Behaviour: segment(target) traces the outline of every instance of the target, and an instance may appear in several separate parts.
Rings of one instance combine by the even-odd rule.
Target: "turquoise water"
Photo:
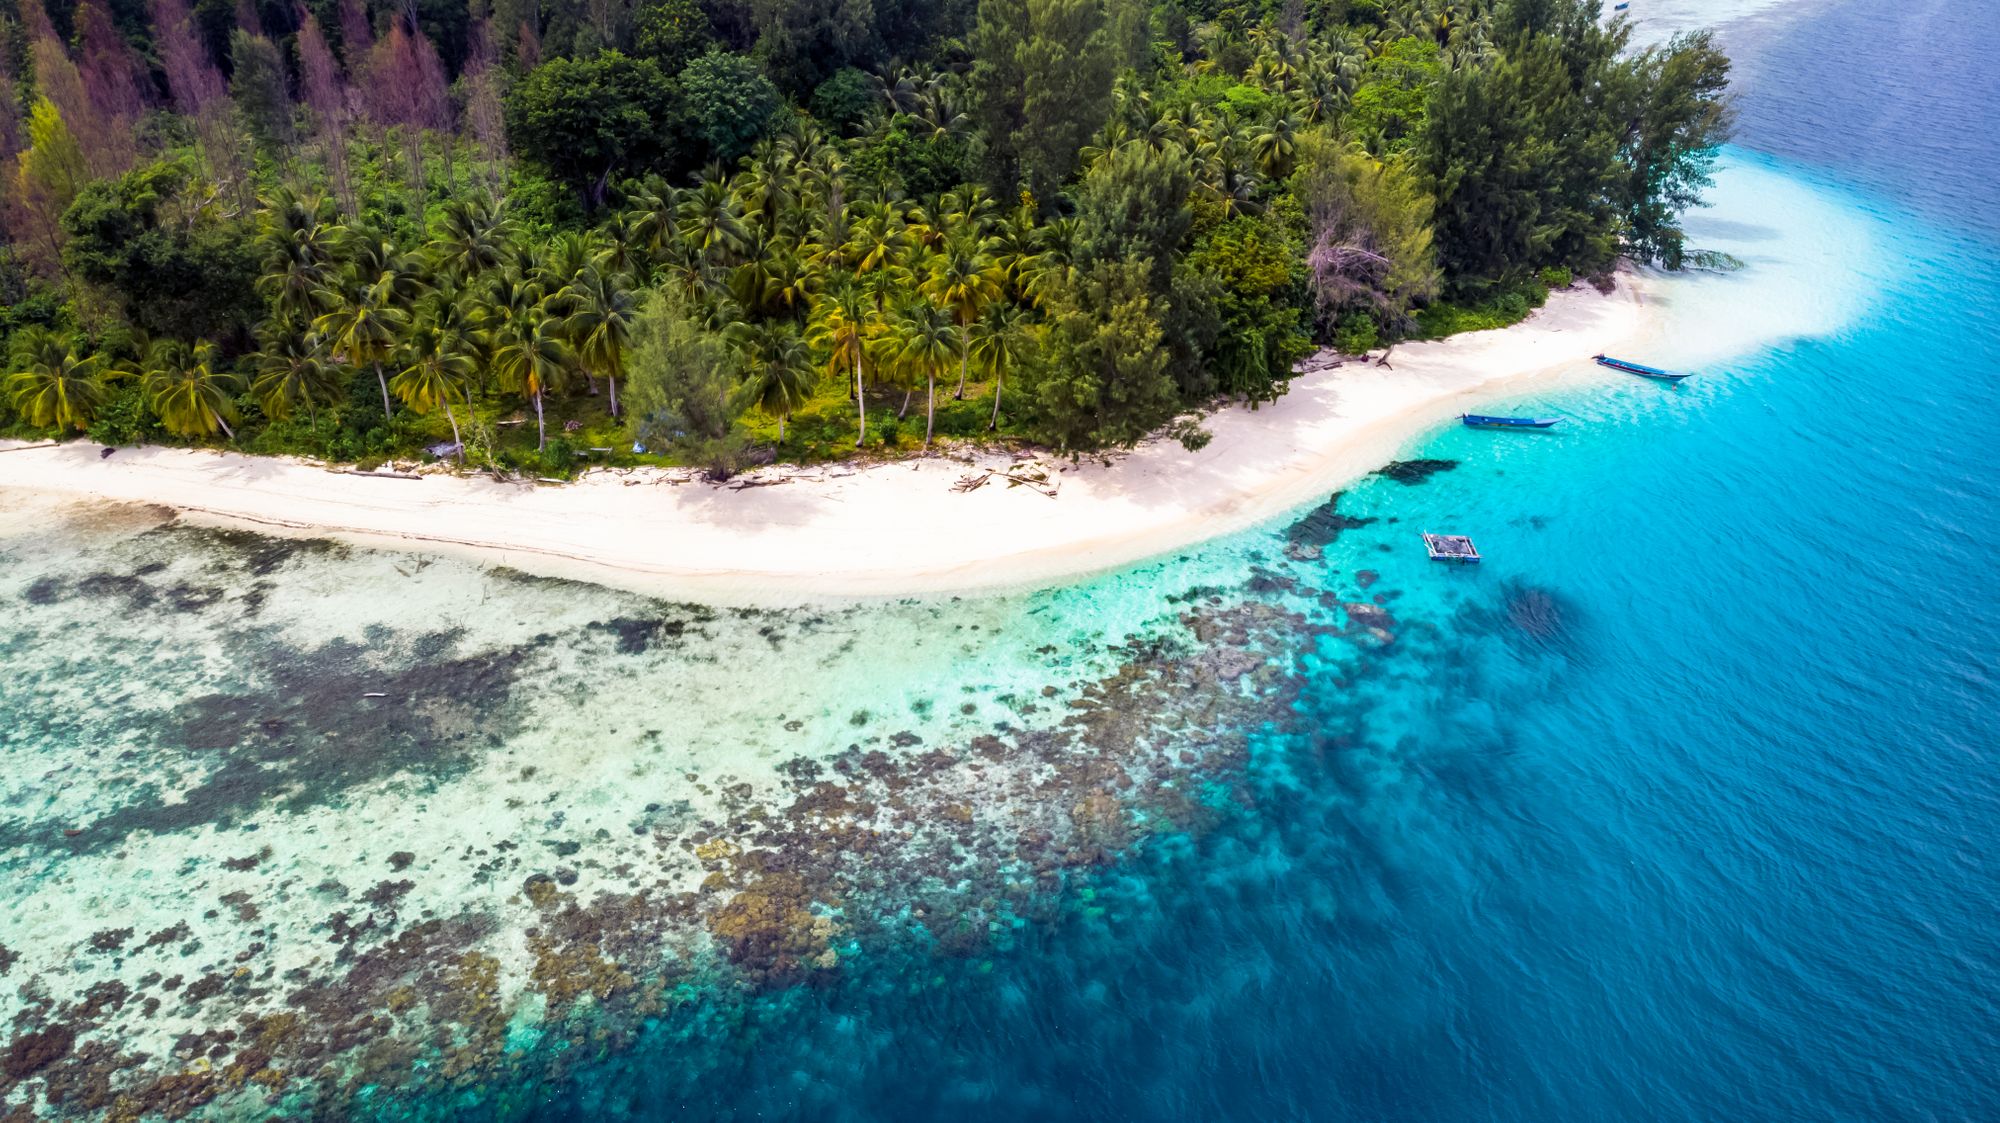
[[[1349,491],[1340,510],[1376,522],[1344,533],[1323,560],[1332,569],[1372,568],[1397,592],[1398,641],[1378,654],[1304,654],[1297,711],[1255,739],[1244,809],[1203,838],[1158,845],[1104,875],[1093,894],[994,968],[913,983],[909,958],[876,964],[839,990],[771,1009],[720,1082],[689,1071],[684,1040],[670,1033],[554,1096],[542,1118],[693,1113],[742,1118],[1722,1119],[1992,1119],[2000,1109],[1999,779],[1994,775],[2000,618],[1991,530],[2000,495],[1984,453],[1996,438],[1991,380],[2000,347],[1967,325],[2000,323],[2000,262],[1988,247],[1902,215],[1883,202],[1832,188],[1823,196],[1871,217],[1873,299],[1851,325],[1715,363],[1678,391],[1634,381],[1509,401],[1571,416],[1547,437],[1443,431],[1411,453],[1456,464],[1416,485],[1380,478]],[[1418,528],[1473,530],[1490,560],[1476,572],[1428,568],[1410,548]],[[1799,168],[1739,153],[1739,166],[1800,178]]]
[[[777,613],[709,611],[432,559],[198,533],[138,512],[49,513],[2,496],[0,771],[0,1102],[54,1115],[173,1114],[529,1119],[1985,1120],[2000,1116],[2000,827],[1994,445],[2000,248],[1984,221],[1998,167],[1925,83],[1927,52],[1992,34],[1940,5],[1893,15],[1856,2],[1725,31],[1750,59],[1744,135],[1695,238],[1747,261],[1740,275],[1656,282],[1669,333],[1648,352],[1702,371],[1676,390],[1581,369],[1481,404],[1569,417],[1551,434],[1427,433],[1385,474],[1274,525],[1086,583],[1014,596]],[[1792,90],[1843,81],[1913,132],[1912,199],[1798,106]],[[1431,567],[1415,549],[1420,529],[1471,532],[1490,560],[1474,570]],[[1839,44],[1906,42],[1858,77]]]

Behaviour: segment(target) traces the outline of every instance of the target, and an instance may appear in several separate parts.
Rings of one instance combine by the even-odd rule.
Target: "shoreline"
[[[1069,461],[1039,456],[1055,495],[996,477],[966,493],[952,489],[965,476],[1025,463],[999,452],[850,466],[754,469],[723,485],[686,481],[666,469],[597,470],[561,487],[435,473],[414,480],[366,477],[319,463],[205,449],[127,448],[104,460],[93,442],[0,442],[0,493],[166,508],[188,523],[295,537],[329,537],[361,546],[444,554],[673,599],[772,606],[958,592],[994,593],[1109,571],[1249,527],[1313,500],[1381,466],[1415,435],[1475,404],[1474,397],[1582,363],[1657,326],[1643,279],[1623,271],[1609,296],[1582,285],[1559,293],[1519,325],[1395,347],[1389,369],[1356,362],[1296,376],[1286,396],[1257,409],[1229,406],[1204,419],[1214,438],[1198,453],[1157,437],[1132,450]]]

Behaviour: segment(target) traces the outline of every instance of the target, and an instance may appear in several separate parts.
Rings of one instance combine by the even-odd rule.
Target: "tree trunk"
[[[788,412],[779,414],[779,425],[777,443],[781,446],[784,440],[786,423],[788,416]]]
[[[546,436],[542,397],[538,389],[533,395],[533,399],[537,416],[538,434],[538,451],[545,451],[546,445]]]
[[[380,361],[378,360],[373,363],[374,370],[378,377],[378,385],[380,389],[385,416],[385,419],[392,419],[393,416],[388,392]]]
[[[461,434],[455,419],[455,415],[450,406],[447,393],[444,397],[443,402],[454,436],[454,442],[457,447],[456,451],[458,462],[462,468],[464,461],[464,448]]]
[[[899,421],[905,418],[909,407],[913,392],[913,387],[906,387],[905,397],[897,414],[897,420]]]
[[[616,374],[607,375],[607,383],[609,390],[609,403],[611,416],[615,419],[619,416],[619,409],[616,391]]]
[[[866,413],[865,386],[863,382],[863,374],[860,356],[857,351],[854,362],[855,372],[856,399],[859,407],[859,430],[855,444],[856,449],[864,446],[866,434]]]
[[[969,353],[969,336],[961,331],[961,374],[957,389],[954,396],[956,400],[964,400],[968,369]]]
[[[989,423],[988,432],[996,431],[1000,415],[1003,384],[1003,376],[996,366],[995,373],[994,400],[992,417]]]
[[[226,438],[230,441],[234,441],[234,435],[233,431],[218,412],[213,414],[216,422],[225,434]]]
[[[924,448],[928,451],[931,446],[934,426],[935,406],[935,371],[929,371],[927,375],[927,415],[926,434]]]

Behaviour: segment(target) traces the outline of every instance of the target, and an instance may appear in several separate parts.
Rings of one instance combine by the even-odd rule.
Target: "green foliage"
[[[1021,381],[1033,435],[1071,453],[1103,445],[1129,446],[1171,418],[1180,406],[1157,316],[1165,310],[1152,296],[1145,264],[1105,262],[1056,295],[1050,310],[1047,344],[1039,358],[1023,370]]]
[[[809,107],[813,118],[842,135],[850,136],[858,132],[877,109],[878,100],[871,77],[864,71],[850,66],[837,71],[813,91]]]
[[[995,188],[1010,192],[1023,181],[1038,196],[1051,198],[1076,168],[1077,154],[1108,116],[1117,56],[1098,0],[982,0],[972,45],[975,57],[971,80],[984,124]]]
[[[262,309],[253,289],[259,265],[246,224],[223,214],[213,188],[198,178],[191,160],[168,160],[142,167],[116,179],[91,182],[63,215],[65,265],[78,279],[109,291],[126,317],[147,332],[241,341]]]
[[[1192,275],[1216,279],[1214,304],[1220,321],[1214,348],[1208,360],[1217,390],[1253,401],[1276,399],[1291,376],[1294,364],[1313,350],[1302,324],[1304,286],[1298,251],[1273,221],[1242,216],[1205,235],[1179,266]]]
[[[1308,285],[1322,327],[1345,321],[1350,313],[1362,310],[1380,326],[1400,330],[1412,305],[1436,295],[1438,278],[1431,226],[1432,198],[1407,160],[1397,155],[1380,161],[1356,146],[1340,146],[1324,135],[1308,135],[1302,142],[1290,188],[1306,219]]]
[[[286,161],[296,140],[284,61],[277,46],[262,36],[253,36],[239,29],[231,33],[230,54],[232,68],[231,91],[240,117],[262,157],[275,161]]]
[[[679,104],[675,85],[652,60],[630,58],[616,51],[605,51],[586,59],[553,58],[517,82],[506,100],[507,135],[514,148],[575,189],[592,210],[601,204],[613,175],[642,173],[675,155],[668,123],[677,119]]]
[[[1344,355],[1357,356],[1367,353],[1379,345],[1380,337],[1378,325],[1372,316],[1358,310],[1348,312],[1342,316],[1334,331],[1332,343],[1335,350]]]
[[[1478,303],[1462,304],[1446,301],[1438,301],[1422,309],[1415,316],[1419,338],[1434,339],[1464,332],[1496,329],[1510,326],[1523,320],[1534,310],[1546,302],[1548,290],[1538,281],[1532,279],[1516,286],[1500,289]]]
[[[734,423],[746,404],[737,389],[743,369],[738,355],[694,317],[685,300],[670,290],[660,290],[647,301],[634,325],[632,350],[627,363],[627,401],[630,432],[634,440],[652,452],[673,452],[707,468],[716,478],[727,478],[742,466],[747,445]]]
[[[146,403],[144,389],[135,382],[126,381],[113,385],[87,430],[87,436],[94,443],[115,447],[136,445],[157,439],[164,434]]]
[[[666,73],[676,73],[707,50],[713,40],[710,19],[697,0],[645,0],[634,13],[633,36],[633,52],[635,56],[652,60]]]
[[[705,145],[705,158],[732,163],[772,129],[782,102],[777,89],[750,58],[713,50],[688,65],[679,75],[688,134]]]
[[[1444,71],[1438,46],[1433,40],[1410,37],[1391,42],[1384,51],[1367,63],[1362,82],[1353,93],[1351,111],[1348,120],[1350,132],[1379,153],[1405,148],[1424,126],[1427,107]]]
[[[1098,262],[1136,262],[1144,264],[1154,291],[1164,291],[1177,254],[1192,227],[1192,213],[1187,200],[1195,182],[1188,156],[1178,147],[1157,150],[1137,141],[1115,148],[1094,164],[1075,192],[1074,201],[1079,231],[1075,251],[1080,266]]]
[[[1623,197],[1627,214],[1629,250],[1636,256],[1678,270],[1687,255],[1678,216],[1700,203],[1700,192],[1709,185],[1717,150],[1731,127],[1725,95],[1730,61],[1715,45],[1708,31],[1674,37],[1666,46],[1647,50],[1630,64],[1629,96],[1640,104],[1627,118],[1634,122],[1623,139],[1622,151],[1628,172]]]
[[[857,180],[895,189],[910,198],[930,197],[955,188],[968,178],[970,157],[964,140],[949,134],[941,135],[903,117],[888,129],[866,140],[853,156],[851,167]]]

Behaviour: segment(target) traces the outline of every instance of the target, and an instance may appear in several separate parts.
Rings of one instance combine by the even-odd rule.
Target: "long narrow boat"
[[[1628,373],[1670,383],[1676,383],[1688,377],[1688,373],[1679,373],[1620,359],[1608,357],[1602,354],[1592,356],[1598,364]]]
[[[1470,428],[1510,430],[1545,430],[1557,425],[1561,418],[1543,418],[1496,416],[1463,414],[1459,416],[1463,425]]]

